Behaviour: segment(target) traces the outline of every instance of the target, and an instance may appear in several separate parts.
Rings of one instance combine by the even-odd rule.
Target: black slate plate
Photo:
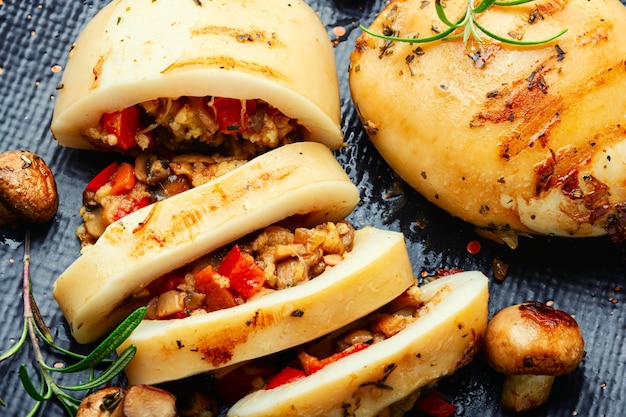
[[[587,354],[582,364],[574,373],[557,380],[548,404],[531,414],[537,416],[621,416],[626,408],[626,382],[624,378],[626,323],[621,290],[625,283],[626,247],[610,243],[606,238],[575,240],[540,238],[524,239],[515,251],[480,238],[471,226],[439,210],[398,179],[376,152],[358,122],[347,88],[348,57],[359,31],[358,22],[369,23],[384,4],[383,0],[355,2],[344,0],[311,1],[310,3],[327,26],[330,37],[338,41],[335,49],[341,85],[343,121],[348,146],[336,154],[350,176],[360,188],[362,201],[350,219],[357,225],[369,224],[404,232],[416,275],[452,268],[478,269],[490,277],[490,314],[507,305],[528,300],[553,301],[555,306],[575,315],[585,335]],[[78,255],[79,245],[73,233],[80,220],[78,214],[82,189],[88,180],[111,160],[112,155],[58,148],[48,131],[56,92],[69,48],[82,27],[107,2],[98,0],[33,2],[0,0],[0,151],[29,148],[43,157],[55,174],[60,196],[59,212],[51,223],[32,229],[32,263],[33,291],[44,316],[59,343],[76,350],[85,349],[68,339],[66,324],[50,294],[53,281]],[[19,337],[22,329],[21,283],[24,230],[17,228],[0,228],[0,283],[2,302],[0,306],[0,350],[5,351]],[[498,402],[500,377],[491,371],[479,355],[473,363],[440,383],[440,390],[458,407],[458,416],[508,416]],[[7,402],[0,415],[23,416],[33,403],[22,388],[17,373],[20,364],[26,364],[31,375],[35,375],[33,351],[29,345],[13,358],[0,364],[0,397]],[[496,257],[509,265],[508,277],[502,283],[493,278],[492,262]],[[52,401],[43,405],[38,415],[51,417],[64,416],[64,411],[58,403]],[[466,250],[467,243],[475,240],[483,244],[480,253],[472,254]],[[336,27],[346,28],[346,34],[338,39],[332,30]],[[54,363],[58,357],[46,350],[47,363]],[[62,383],[79,382],[71,376],[59,378]]]

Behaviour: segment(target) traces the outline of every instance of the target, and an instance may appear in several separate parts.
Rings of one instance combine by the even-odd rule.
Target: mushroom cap
[[[584,354],[584,342],[581,330],[574,318],[565,312],[538,302],[525,302],[525,303],[507,307],[495,314],[488,325],[484,342],[484,349],[487,360],[497,372],[513,375],[522,375],[527,374],[560,376],[573,371],[580,363]]]
[[[4,206],[4,210],[17,218],[30,223],[45,223],[54,217],[58,208],[58,195],[55,180],[53,174],[41,157],[34,153],[26,150],[12,150],[0,154],[0,205]]]

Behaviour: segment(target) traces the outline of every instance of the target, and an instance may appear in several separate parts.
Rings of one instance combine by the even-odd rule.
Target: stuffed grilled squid
[[[439,207],[516,246],[517,233],[580,237],[608,235],[616,242],[625,238],[626,188],[622,179],[626,176],[626,94],[626,42],[626,8],[617,0],[592,1],[578,0],[539,0],[513,6],[495,5],[472,17],[483,27],[495,34],[513,41],[542,41],[567,31],[549,42],[522,46],[501,42],[476,29],[480,40],[473,36],[423,43],[412,43],[381,39],[366,33],[359,37],[351,57],[350,86],[353,99],[363,125],[373,143],[393,169],[410,185]],[[409,39],[435,36],[448,28],[437,15],[436,2],[391,1],[368,28],[372,33]],[[445,14],[452,23],[468,11],[468,1],[454,0],[445,2]]]
[[[297,140],[315,140],[337,149],[343,142],[340,121],[339,95],[335,62],[331,42],[323,25],[313,10],[305,2],[286,0],[231,2],[158,0],[115,0],[101,10],[86,26],[71,49],[54,110],[51,130],[60,145],[78,148],[94,148],[134,154],[144,151],[170,151],[210,149],[236,154],[255,153]]]
[[[277,148],[210,182],[138,210],[112,223],[95,244],[84,247],[81,255],[55,282],[53,294],[70,325],[74,338],[81,343],[94,342],[138,306],[147,305],[147,317],[120,348],[133,343],[137,348],[136,355],[125,370],[131,384],[152,384],[174,380],[235,364],[313,340],[365,315],[396,297],[415,282],[403,234],[366,227],[358,230],[343,219],[353,210],[359,199],[358,191],[326,146],[312,142],[302,142]]]
[[[329,221],[336,222],[344,219],[354,208],[359,200],[358,190],[327,147],[314,141],[287,145],[266,153],[232,171],[202,185],[139,209],[121,218],[108,226],[95,244],[84,247],[80,256],[59,276],[54,285],[53,295],[69,323],[73,335],[78,342],[85,343],[93,342],[105,334],[139,305],[146,303],[144,291],[150,283],[165,274],[183,266],[222,246],[270,225],[290,220],[299,226],[310,227]]]
[[[312,9],[302,1],[203,2],[166,0],[148,1],[113,1],[102,9],[85,27],[71,49],[56,102],[51,127],[53,135],[61,146],[102,150],[126,155],[124,163],[107,166],[85,186],[80,214],[83,220],[76,232],[82,246],[93,244],[111,223],[136,210],[209,181],[238,167],[264,152],[293,142],[316,141],[336,150],[343,142],[340,121],[339,95],[335,62],[331,43],[323,25]]]

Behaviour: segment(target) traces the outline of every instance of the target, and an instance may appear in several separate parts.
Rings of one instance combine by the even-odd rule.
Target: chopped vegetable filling
[[[138,155],[133,165],[127,162],[113,163],[105,168],[88,183],[83,193],[83,206],[80,211],[84,223],[78,227],[77,234],[82,246],[93,244],[101,235],[109,224],[143,207],[203,184],[244,164],[248,160],[232,157],[210,156],[198,154],[190,154],[178,155],[168,159],[147,153]]]
[[[207,148],[224,155],[254,155],[281,145],[299,140],[300,129],[296,122],[261,100],[245,100],[217,97],[181,97],[176,99],[164,98],[147,101],[112,113],[103,114],[98,125],[86,130],[83,134],[94,146],[132,155],[145,151],[155,152],[161,154],[168,152],[196,152],[200,150],[205,154]]]
[[[144,298],[148,300],[147,319],[173,319],[233,307],[255,297],[264,295],[268,292],[292,287],[312,279],[323,273],[326,268],[334,266],[337,258],[343,259],[344,255],[352,249],[355,231],[349,223],[344,221],[336,223],[328,222],[313,228],[297,228],[293,230],[280,226],[271,226],[233,246],[227,252],[217,251],[206,256],[153,282],[147,289],[135,295],[136,298]],[[330,263],[325,259],[333,259]]]
[[[295,120],[290,119],[263,101],[213,97],[182,97],[177,99],[159,99],[141,103],[116,112],[103,114],[98,126],[89,129],[84,133],[96,147],[113,150],[136,157],[134,165],[127,162],[109,165],[89,182],[83,194],[83,206],[80,211],[83,221],[76,231],[82,246],[93,244],[101,235],[109,224],[143,207],[205,183],[238,167],[257,155],[279,146],[300,140],[300,129]]]

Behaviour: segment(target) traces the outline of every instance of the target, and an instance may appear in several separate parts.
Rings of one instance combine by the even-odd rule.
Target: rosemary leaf
[[[413,38],[389,36],[371,31],[363,25],[359,25],[360,29],[364,32],[372,36],[392,42],[415,43],[427,43],[440,40],[445,41],[453,40],[463,36],[463,42],[466,44],[470,37],[474,37],[478,42],[482,42],[481,33],[503,43],[521,46],[529,46],[545,44],[552,41],[566,33],[568,29],[563,29],[558,33],[545,39],[534,41],[520,41],[504,37],[496,34],[486,29],[476,21],[476,15],[480,14],[485,12],[493,6],[512,6],[529,3],[535,0],[512,0],[508,1],[488,0],[481,0],[477,6],[473,8],[474,0],[468,0],[465,13],[454,23],[445,15],[444,7],[441,0],[436,0],[435,3],[436,12],[442,23],[450,28],[431,37],[419,38]],[[459,29],[463,29],[462,33],[453,33]]]
[[[61,403],[67,412],[71,416],[75,416],[82,400],[74,397],[65,393],[58,388],[56,394],[58,399]]]
[[[81,384],[70,386],[63,386],[59,385],[60,388],[70,391],[82,391],[96,388],[108,382],[120,373],[121,373],[126,366],[132,359],[136,352],[136,345],[131,345],[125,349],[115,361],[101,374],[97,377]]]
[[[436,11],[439,18],[442,22],[451,28],[458,28],[462,26],[463,18],[459,19],[460,20],[456,23],[452,23],[447,17],[443,9],[443,6],[441,2],[443,0],[436,0],[435,5]]]
[[[406,38],[391,36],[382,35],[369,30],[368,28],[363,25],[360,25],[360,29],[364,32],[375,37],[390,41],[396,41],[406,43],[427,43],[443,39],[450,35],[456,28],[452,27],[438,34],[431,37],[419,38]]]
[[[486,11],[492,6],[496,3],[496,0],[482,0],[473,10],[474,13],[482,13]]]
[[[47,345],[51,348],[57,351],[74,359],[81,360],[87,357],[86,356],[86,355],[79,354],[68,350],[64,348],[53,343],[53,341],[47,339],[40,333],[38,328],[34,329],[38,332],[38,334]],[[58,369],[54,369],[54,371],[59,371]]]
[[[35,403],[31,409],[25,416],[26,417],[35,417],[42,403],[43,402],[35,402]]]
[[[118,347],[123,343],[132,332],[141,322],[145,316],[146,310],[145,306],[137,309],[132,313],[106,338],[88,355],[80,361],[70,366],[63,368],[52,368],[49,370],[64,373],[68,373],[77,372],[92,368],[101,363]]]
[[[25,366],[21,364],[17,372],[27,394],[36,401],[39,402],[45,401],[50,398],[49,391],[44,393],[44,390],[42,386],[41,392],[37,390],[33,384]]]
[[[9,349],[0,355],[0,363],[16,354],[21,348],[23,346],[28,334],[28,327],[25,321],[24,323],[22,334],[19,340]]]
[[[27,394],[35,400],[31,409],[25,413],[25,417],[35,417],[44,402],[55,397],[63,406],[68,416],[75,416],[82,400],[63,391],[85,391],[105,384],[121,373],[134,356],[136,352],[136,346],[132,345],[126,349],[115,359],[109,357],[141,322],[145,316],[146,307],[139,308],[132,313],[106,338],[88,355],[77,354],[56,345],[39,311],[32,293],[32,283],[30,275],[30,234],[27,229],[24,247],[23,278],[24,328],[20,340],[8,351],[0,355],[0,361],[7,359],[16,353],[26,342],[29,335],[37,363],[40,386],[38,391],[29,374],[25,365],[20,365],[18,375]],[[39,342],[43,340],[48,347],[80,361],[68,367],[59,369],[47,365]],[[54,381],[52,377],[52,372],[78,372],[88,371],[87,382],[72,386],[63,386]],[[100,376],[95,377],[95,368],[106,363],[111,363]],[[0,405],[4,405],[4,401],[0,400]]]
[[[80,402],[80,399],[78,404],[73,403],[75,402],[63,400],[60,399],[61,404],[62,404],[69,416],[74,416],[77,414]]]
[[[34,321],[37,328],[41,337],[48,342],[53,343],[53,339],[51,335],[50,331],[43,318],[34,297],[31,290],[30,295],[31,309]]]
[[[511,6],[525,4],[531,2],[535,0],[512,0],[510,1],[498,1],[494,2],[494,5],[501,6]]]
[[[475,22],[476,27],[484,33],[489,36],[501,42],[516,45],[522,46],[526,46],[537,45],[547,43],[561,36],[569,30],[566,28],[562,30],[558,33],[548,38],[537,41],[518,41],[514,39],[506,38],[489,31],[487,29]]]

